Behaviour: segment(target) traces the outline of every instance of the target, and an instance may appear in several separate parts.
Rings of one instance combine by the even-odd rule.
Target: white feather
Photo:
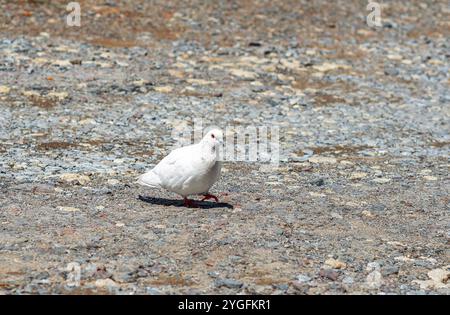
[[[140,176],[137,183],[145,186],[155,188],[163,188],[176,193],[184,197],[191,195],[207,193],[212,186],[219,178],[221,169],[221,162],[217,160],[218,156],[218,150],[222,133],[220,130],[211,130],[199,143],[192,145],[183,147],[174,150],[164,158],[150,171]]]

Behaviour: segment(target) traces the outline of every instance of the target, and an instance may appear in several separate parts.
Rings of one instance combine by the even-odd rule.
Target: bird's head
[[[208,131],[204,137],[203,136],[202,142],[206,143],[215,149],[219,148],[222,145],[223,141],[223,132],[219,129],[213,129],[209,131]]]

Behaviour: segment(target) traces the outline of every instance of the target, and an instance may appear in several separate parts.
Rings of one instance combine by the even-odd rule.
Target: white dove
[[[184,206],[196,207],[194,201],[187,198],[190,195],[202,195],[205,197],[201,201],[209,199],[214,199],[217,203],[219,198],[209,193],[209,190],[218,179],[221,171],[221,163],[218,159],[218,154],[219,148],[222,143],[223,134],[221,130],[217,129],[213,129],[207,133],[199,143],[175,149],[158,163],[155,167],[138,178],[138,183],[142,185],[154,188],[162,188],[181,195],[184,199]]]

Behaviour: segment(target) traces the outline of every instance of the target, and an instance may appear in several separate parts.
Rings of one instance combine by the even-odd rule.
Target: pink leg
[[[184,200],[184,206],[189,207],[196,208],[198,207],[193,200],[191,200],[185,197]]]
[[[209,199],[213,199],[216,201],[214,202],[219,202],[218,198],[214,195],[207,193],[209,194],[205,194],[203,199],[201,201],[207,200]]]

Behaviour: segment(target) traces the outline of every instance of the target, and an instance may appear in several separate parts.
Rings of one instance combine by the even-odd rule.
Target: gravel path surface
[[[450,196],[449,158],[450,148],[449,6],[445,1],[386,2],[381,6],[382,27],[370,28],[366,23],[366,1],[226,1],[214,4],[203,1],[81,1],[81,27],[66,26],[66,1],[0,1],[0,245],[0,294],[60,293],[105,294],[247,293],[261,294],[450,294]],[[281,158],[279,168],[266,168],[262,163],[226,162],[221,179],[212,189],[220,195],[221,203],[203,202],[199,209],[184,208],[177,195],[134,185],[135,178],[160,160],[172,148],[174,131],[200,118],[205,126],[212,125],[238,130],[247,126],[278,126]],[[79,266],[81,279],[75,286],[72,282]]]

